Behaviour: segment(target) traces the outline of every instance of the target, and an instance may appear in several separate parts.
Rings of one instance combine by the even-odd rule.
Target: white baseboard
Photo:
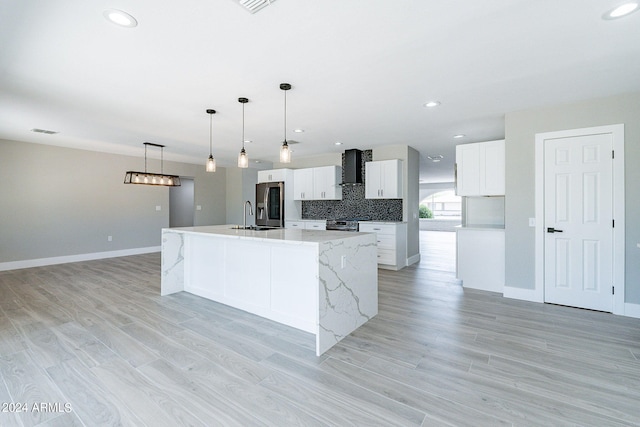
[[[542,303],[543,299],[535,289],[527,289],[519,288],[504,286],[503,291],[503,297],[508,298],[529,301],[534,302],[538,302]]]
[[[16,261],[0,263],[0,271],[4,271],[27,268],[84,261],[110,258],[134,255],[157,252],[161,252],[161,246],[154,247],[138,248],[113,251],[99,252],[65,256]]]
[[[625,302],[624,309],[624,316],[632,317],[636,318],[640,318],[640,304],[626,303]]]
[[[408,266],[409,266],[416,263],[420,261],[421,258],[419,253],[415,255],[408,258],[407,257],[406,264]]]

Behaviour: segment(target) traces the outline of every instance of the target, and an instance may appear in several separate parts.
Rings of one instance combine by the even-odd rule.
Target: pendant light
[[[237,99],[242,105],[242,148],[239,154],[238,159],[238,168],[248,168],[248,164],[249,162],[248,157],[245,150],[244,144],[245,140],[244,133],[245,126],[245,122],[244,117],[245,119],[244,111],[245,105],[249,100],[243,97]]]
[[[136,184],[162,186],[181,186],[180,178],[176,175],[168,175],[163,173],[163,151],[164,145],[156,144],[148,142],[144,142],[145,150],[145,168],[144,172],[134,171],[127,171],[125,175],[124,184]],[[161,173],[152,173],[147,171],[147,146],[159,147],[161,150]]]
[[[216,170],[216,161],[212,154],[212,118],[216,111],[212,109],[207,109],[206,111],[210,116],[210,154],[207,160],[205,168],[206,172],[215,172]]]
[[[291,85],[287,83],[280,83],[280,89],[284,91],[284,141],[280,149],[280,162],[285,163],[291,163],[291,152],[288,145],[286,137],[286,91],[291,90]]]

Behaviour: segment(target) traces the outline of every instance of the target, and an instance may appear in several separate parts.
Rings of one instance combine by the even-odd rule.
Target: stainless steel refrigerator
[[[256,226],[284,227],[284,182],[271,182],[267,183],[260,183],[256,185]]]

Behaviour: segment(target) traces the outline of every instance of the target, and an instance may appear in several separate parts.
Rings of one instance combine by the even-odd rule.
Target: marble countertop
[[[289,242],[300,244],[312,244],[336,241],[342,241],[346,239],[358,237],[368,233],[363,233],[338,231],[288,229],[283,228],[267,230],[254,230],[232,229],[233,225],[224,225],[168,228],[162,228],[162,232],[174,232],[190,234],[211,235],[217,237],[247,239],[251,240]]]

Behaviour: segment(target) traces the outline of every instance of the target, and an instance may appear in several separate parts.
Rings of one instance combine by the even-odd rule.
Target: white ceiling
[[[295,140],[293,157],[304,157],[352,148],[366,149],[389,144],[409,144],[421,152],[421,179],[428,182],[451,181],[455,144],[504,138],[504,115],[508,112],[640,90],[640,12],[615,20],[601,20],[602,14],[622,0],[279,0],[252,15],[232,0],[92,0],[0,0],[0,138],[141,156],[144,141],[165,144],[165,159],[203,164],[209,153],[209,117],[204,110],[211,107],[219,112],[213,118],[213,152],[220,166],[234,166],[241,144],[242,105],[236,99],[245,96],[251,101],[245,106],[247,150],[251,160],[276,161],[283,134],[283,92],[278,88],[281,81],[293,84],[287,95],[287,138]],[[104,9],[122,9],[136,17],[140,25],[132,29],[119,27],[104,19]],[[441,163],[425,161],[426,155],[444,155]],[[428,100],[439,100],[441,106],[429,109],[422,106]],[[32,128],[60,131],[55,135],[36,134]],[[467,134],[465,139],[453,140],[453,134]],[[304,134],[291,132],[302,127]]]

